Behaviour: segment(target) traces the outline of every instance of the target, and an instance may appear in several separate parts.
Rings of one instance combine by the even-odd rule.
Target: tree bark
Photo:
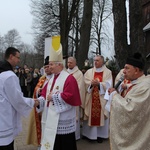
[[[142,1],[140,0],[130,0],[129,3],[129,9],[130,13],[129,17],[130,25],[130,35],[131,49],[130,53],[132,54],[136,52],[141,52],[145,55],[144,56],[146,55],[144,49],[144,42],[143,29],[143,25],[142,8]]]
[[[82,68],[84,66],[84,62],[88,57],[89,46],[90,36],[91,27],[92,13],[93,4],[93,0],[84,0],[84,4],[83,17],[81,28],[81,32],[80,43],[79,49],[77,57],[77,60],[79,68]]]
[[[66,0],[59,0],[59,4],[60,16],[60,28],[61,42],[63,50],[63,54],[64,56],[68,56],[68,38],[70,30],[70,29],[72,22],[73,18],[75,17],[75,13],[78,7],[78,5],[80,1],[81,0],[73,0],[72,5],[70,9],[70,11],[68,11],[69,6],[68,5],[69,2]]]
[[[127,0],[112,0],[113,6],[114,23],[114,44],[116,56],[116,59],[118,63],[120,68],[123,68],[125,64],[126,59],[128,50],[126,49],[128,49],[127,38],[127,19],[126,10],[125,1]]]

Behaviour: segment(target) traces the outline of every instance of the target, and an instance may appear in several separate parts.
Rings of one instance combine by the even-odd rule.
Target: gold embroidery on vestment
[[[48,142],[44,144],[45,148],[48,150],[50,147],[50,143]]]

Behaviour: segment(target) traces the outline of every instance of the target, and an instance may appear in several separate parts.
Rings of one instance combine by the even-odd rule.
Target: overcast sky
[[[31,36],[32,30],[31,28],[32,24],[32,15],[30,14],[31,10],[30,6],[29,6],[31,2],[29,1],[31,0],[0,0],[0,35],[3,36],[10,30],[15,29],[18,31],[21,37],[21,39],[24,43],[31,44],[33,39],[32,34]]]
[[[30,12],[31,12],[30,4],[31,4],[30,0],[0,0],[0,35],[3,36],[10,30],[15,29],[18,31],[21,37],[21,39],[24,43],[31,44],[32,44],[33,40],[33,36],[32,35],[33,31],[31,27],[32,27],[33,16],[32,16]],[[104,52],[104,56],[108,56],[108,57],[113,55],[113,44],[110,49],[109,53],[108,55],[108,51],[105,55],[105,50]],[[106,50],[109,48],[107,47],[103,49],[107,49]]]

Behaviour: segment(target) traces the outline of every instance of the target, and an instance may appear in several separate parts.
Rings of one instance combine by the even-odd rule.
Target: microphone
[[[124,75],[122,74],[119,80],[115,85],[114,88],[117,89],[124,79]]]

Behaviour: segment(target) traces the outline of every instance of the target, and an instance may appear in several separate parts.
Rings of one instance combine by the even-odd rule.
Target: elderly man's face
[[[51,71],[51,73],[58,74],[59,73],[61,69],[60,64],[56,62],[51,62],[50,60],[49,64],[49,68]]]
[[[73,69],[76,65],[76,64],[75,60],[71,59],[68,59],[68,61],[67,65],[69,69]]]
[[[131,81],[136,79],[139,69],[138,68],[128,64],[126,64],[124,68],[124,71],[123,71],[125,79],[130,80],[131,80]]]
[[[95,57],[94,60],[94,64],[96,68],[99,68],[103,66],[103,62],[104,63],[102,58],[100,57]]]

